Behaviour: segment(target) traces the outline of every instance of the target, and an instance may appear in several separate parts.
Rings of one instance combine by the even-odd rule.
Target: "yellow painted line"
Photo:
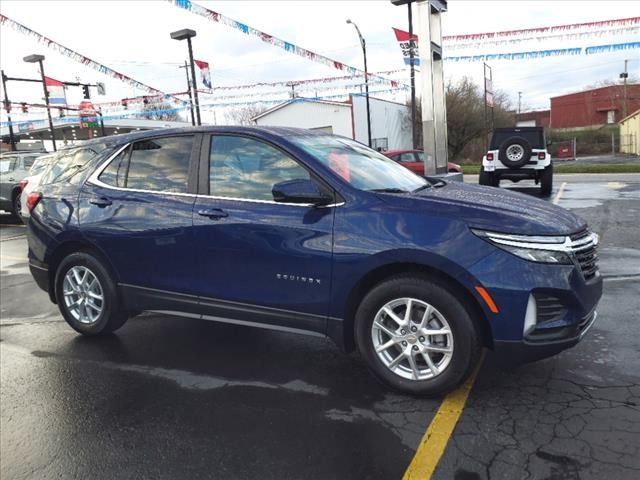
[[[437,411],[421,441],[411,462],[404,475],[403,480],[429,480],[436,468],[463,410],[471,390],[484,359],[484,350],[477,367],[467,381],[460,387],[447,395]]]
[[[553,201],[553,203],[557,205],[559,202],[562,194],[567,183],[568,182],[563,182],[560,187]]]

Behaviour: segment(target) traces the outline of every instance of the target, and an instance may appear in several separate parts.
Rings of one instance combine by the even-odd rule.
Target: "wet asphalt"
[[[0,479],[92,478],[211,479],[400,479],[442,400],[409,397],[390,391],[373,378],[357,354],[344,355],[329,340],[146,313],[129,321],[118,333],[102,339],[86,339],[74,333],[33,281],[27,269],[25,229],[0,216]],[[640,175],[556,176],[556,189],[566,181],[560,204],[583,216],[601,236],[601,269],[606,281],[596,323],[580,345],[548,360],[517,366],[488,353],[457,427],[435,472],[436,479],[640,479]],[[522,182],[516,189],[535,196],[538,191]]]

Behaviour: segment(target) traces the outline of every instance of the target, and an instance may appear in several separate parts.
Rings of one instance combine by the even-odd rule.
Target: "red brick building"
[[[551,98],[550,102],[551,106],[550,123],[549,128],[575,128],[597,126],[616,123],[624,117],[624,91],[622,85],[613,85]],[[627,85],[627,114],[631,113],[640,108],[640,84]]]

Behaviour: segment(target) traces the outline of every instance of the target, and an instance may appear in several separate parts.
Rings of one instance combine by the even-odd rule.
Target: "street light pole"
[[[4,94],[4,106],[7,113],[7,118],[9,126],[9,132],[11,148],[12,152],[17,150],[11,117],[10,115],[11,105],[9,101],[8,96],[6,84],[6,76],[3,70],[1,72],[3,90]]]
[[[196,31],[189,29],[184,29],[170,33],[170,35],[173,40],[187,40],[190,64],[192,86],[195,108],[196,112],[197,126],[201,125],[201,118],[198,98],[198,94],[196,82],[194,60],[191,39],[196,36]]]
[[[360,40],[363,52],[364,62],[365,84],[366,105],[367,117],[368,141],[368,146],[371,147],[372,145],[371,125],[369,93],[368,78],[367,56],[366,53],[366,43],[357,25],[349,19],[347,19],[346,23],[351,24],[355,27]]]
[[[417,149],[416,126],[416,99],[415,80],[414,51],[412,10],[412,1],[407,3],[408,10],[409,40],[410,77],[411,99],[411,117],[412,139],[413,149]]]
[[[23,60],[28,63],[37,63],[39,64],[41,76],[48,119],[51,134],[51,138],[54,151],[58,151],[57,150],[55,139],[55,133],[53,125],[49,101],[49,94],[46,85],[46,81],[44,72],[43,61],[46,58],[42,55],[35,54],[24,57]]]
[[[188,94],[190,109],[191,122],[193,126],[195,126],[195,122],[194,109],[191,90],[191,83],[188,68],[189,67],[186,61],[185,61],[183,66],[178,67],[183,69],[184,67],[187,81]]]

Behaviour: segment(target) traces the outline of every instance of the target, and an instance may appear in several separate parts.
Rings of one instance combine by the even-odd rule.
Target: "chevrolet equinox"
[[[446,392],[461,384],[478,364],[483,347],[525,359],[543,358],[576,344],[593,324],[602,290],[596,252],[598,238],[577,215],[547,202],[505,190],[420,177],[390,159],[350,139],[294,128],[230,127],[197,127],[186,129],[156,130],[96,139],[62,150],[37,189],[26,198],[31,215],[28,225],[29,263],[33,278],[59,308],[69,326],[84,335],[102,335],[119,329],[129,317],[150,309],[188,317],[326,335],[347,352],[357,348],[373,372],[388,385],[408,393],[433,395]]]

